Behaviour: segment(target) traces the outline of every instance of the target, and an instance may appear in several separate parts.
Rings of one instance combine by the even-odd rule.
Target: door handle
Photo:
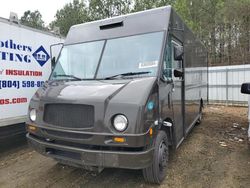
[[[168,107],[170,110],[171,107],[171,103],[170,105],[171,100],[170,99],[170,95],[171,93],[169,91],[168,96]]]

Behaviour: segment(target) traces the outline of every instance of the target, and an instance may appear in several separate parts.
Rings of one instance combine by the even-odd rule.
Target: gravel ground
[[[148,185],[144,183],[141,171],[117,169],[105,169],[101,174],[95,174],[85,170],[61,165],[52,159],[44,157],[26,146],[27,145],[0,154],[0,187],[61,187],[119,187],[119,188],[126,187],[188,187],[192,188],[199,187],[219,188],[238,187],[250,187],[250,151],[247,147],[247,108],[214,106],[209,106],[205,109],[202,123],[198,126],[196,126],[178,150],[171,155],[170,164],[166,180],[160,186]]]

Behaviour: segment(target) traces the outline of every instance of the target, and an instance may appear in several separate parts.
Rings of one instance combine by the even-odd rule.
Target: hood
[[[81,81],[50,81],[45,84],[44,87],[40,88],[34,96],[33,99],[36,100],[36,99],[49,102],[64,101],[70,102],[77,101],[81,103],[102,102],[113,99],[115,101],[121,103],[141,103],[145,97],[147,98],[149,90],[152,88],[152,84],[155,82],[156,78],[152,77],[148,77],[146,78],[139,78],[131,80],[132,79],[114,80],[109,80],[105,81],[101,80]]]
[[[43,106],[50,103],[77,104],[90,105],[94,107],[94,116],[95,121],[94,126],[88,131],[99,132],[112,132],[111,119],[117,114],[124,114],[128,118],[130,126],[126,131],[128,133],[134,133],[140,131],[136,125],[139,121],[145,105],[150,94],[156,79],[155,77],[148,77],[146,78],[142,78],[118,80],[108,80],[76,81],[50,81],[37,91],[30,104],[31,108],[38,108],[43,109]],[[43,110],[41,110],[41,116],[40,120],[42,124]]]
[[[50,100],[68,101],[66,102],[78,101],[81,103],[98,102],[102,102],[110,97],[121,89],[127,84],[129,83],[129,81],[123,82],[117,82],[111,83],[107,82],[97,81],[92,81],[55,81],[48,83],[47,87],[46,87],[45,91],[41,97],[41,100],[52,101]]]

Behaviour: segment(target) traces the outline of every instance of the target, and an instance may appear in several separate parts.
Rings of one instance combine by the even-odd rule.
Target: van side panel
[[[208,68],[207,61],[207,52],[201,41],[198,40],[191,31],[180,18],[172,8],[171,13],[171,26],[170,24],[171,31],[174,37],[176,37],[179,41],[183,43],[184,51],[184,58],[183,62],[184,70],[184,80],[183,101],[184,127],[185,131],[185,135],[188,133],[196,121],[200,114],[201,100],[205,103],[207,102],[207,72]]]
[[[193,124],[200,112],[201,99],[206,101],[206,93],[207,73],[206,71],[207,67],[206,58],[206,54],[205,50],[201,44],[188,29],[185,33],[184,52],[185,80],[185,123],[186,131],[189,131],[189,127]]]
[[[185,26],[184,39],[184,55],[185,77],[185,122],[186,132],[188,132],[190,128],[199,115],[200,112],[201,100],[206,100],[207,91],[207,61],[206,50],[198,39],[196,39],[192,32]]]

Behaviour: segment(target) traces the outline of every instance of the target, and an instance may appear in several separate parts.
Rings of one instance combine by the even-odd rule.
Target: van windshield
[[[144,34],[112,39],[108,39],[105,45],[105,40],[64,46],[55,68],[50,79],[103,79],[121,74],[126,75],[126,73],[148,72],[145,74],[138,74],[141,76],[156,76],[159,62],[163,37],[163,32],[156,32],[154,33]],[[129,74],[130,76],[134,76],[135,74]]]

